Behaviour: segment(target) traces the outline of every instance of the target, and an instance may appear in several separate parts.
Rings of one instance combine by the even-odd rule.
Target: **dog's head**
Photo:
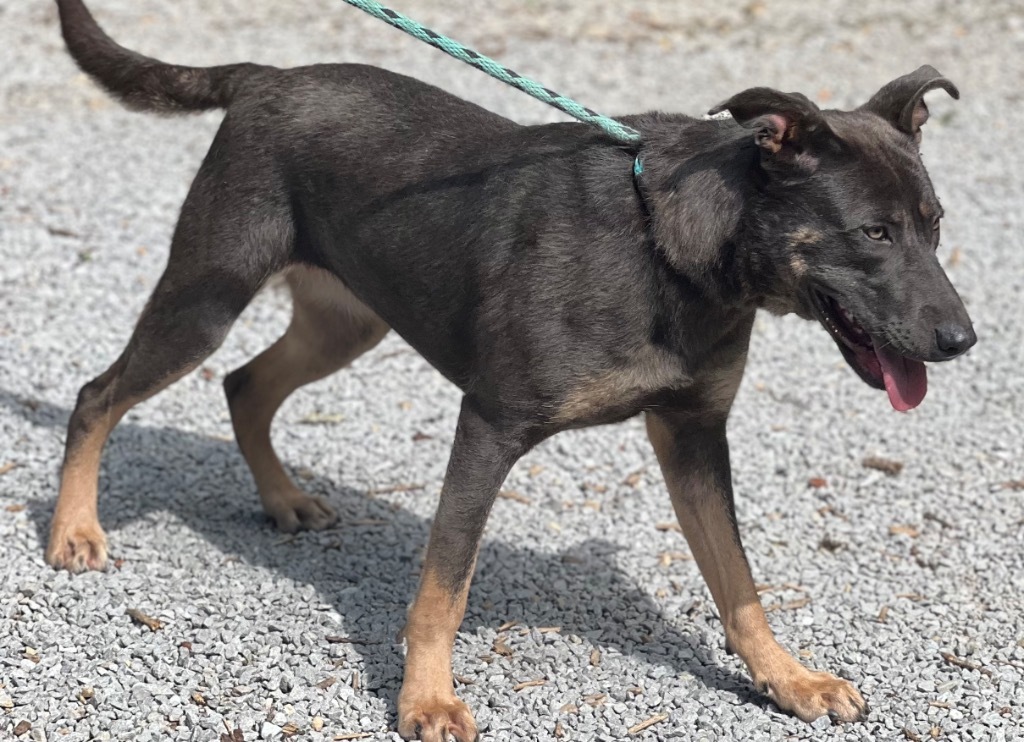
[[[833,338],[850,366],[871,386],[886,389],[894,409],[910,410],[922,401],[927,385],[924,361],[946,361],[967,351],[977,341],[969,316],[936,257],[942,210],[919,154],[921,127],[929,117],[923,94],[940,87],[957,99],[957,88],[930,66],[925,66],[886,85],[863,106],[852,112],[823,111],[803,96],[758,87],[740,93],[711,112],[727,110],[740,125],[754,130],[763,178],[760,230],[774,238],[771,257],[777,276],[765,300],[768,306],[819,320]]]

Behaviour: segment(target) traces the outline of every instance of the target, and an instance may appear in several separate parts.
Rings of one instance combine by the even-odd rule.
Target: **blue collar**
[[[633,173],[635,178],[637,178],[643,173],[644,169],[643,163],[641,158],[639,154],[635,158],[633,168]]]

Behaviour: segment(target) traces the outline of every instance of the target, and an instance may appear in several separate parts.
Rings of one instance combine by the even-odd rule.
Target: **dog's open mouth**
[[[829,332],[839,347],[845,359],[864,381],[875,388],[886,390],[892,407],[899,411],[908,411],[919,405],[927,393],[927,375],[924,363],[904,356],[885,343],[877,344],[875,340],[854,317],[832,297],[813,289],[813,302],[819,321]]]

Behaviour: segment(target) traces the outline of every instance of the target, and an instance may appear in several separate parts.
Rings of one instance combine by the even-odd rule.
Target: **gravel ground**
[[[1016,162],[1024,107],[1024,8],[1018,0],[978,3],[827,0],[810,15],[798,1],[614,3],[500,0],[483,19],[465,13],[468,3],[403,0],[397,7],[608,114],[659,107],[697,113],[751,84],[804,91],[823,105],[856,106],[883,83],[928,61],[954,80],[964,93],[959,104],[935,93],[924,152],[947,213],[941,255],[973,314],[980,342],[966,358],[931,369],[931,395],[917,412],[899,416],[851,373],[822,329],[791,318],[758,320],[747,374],[730,425],[741,527],[773,628],[808,663],[854,679],[873,707],[868,723],[838,727],[797,722],[751,692],[740,661],[727,654],[709,595],[679,533],[658,528],[673,516],[640,422],[561,435],[536,449],[513,472],[491,518],[454,663],[486,739],[622,739],[634,724],[664,714],[637,739],[996,740],[1024,738],[1024,492],[1008,483],[1024,480],[1024,332],[1020,321],[1024,279],[1024,179]],[[209,740],[238,727],[246,740],[275,739],[292,723],[302,739],[391,738],[402,655],[394,640],[412,591],[457,415],[458,393],[395,336],[343,373],[294,395],[277,418],[277,449],[308,490],[328,496],[343,517],[329,532],[283,537],[267,525],[231,433],[219,380],[278,336],[288,320],[286,297],[269,290],[247,310],[223,348],[195,373],[130,413],[106,448],[100,510],[116,563],[106,574],[56,574],[42,562],[67,417],[79,386],[115,359],[160,270],[179,205],[219,118],[158,119],[124,112],[88,83],[65,55],[51,2],[0,1],[0,737],[40,740]],[[523,122],[558,120],[558,114],[336,2],[93,0],[94,9],[117,40],[165,59],[201,65],[248,59],[285,66],[317,61],[367,61],[421,77]],[[904,463],[896,476],[862,465],[869,455]],[[126,609],[138,609],[163,623],[156,632],[131,621]],[[493,651],[500,635],[511,654]]]

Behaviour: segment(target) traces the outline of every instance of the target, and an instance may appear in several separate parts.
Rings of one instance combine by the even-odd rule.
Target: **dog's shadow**
[[[223,441],[169,428],[148,428],[122,421],[107,444],[101,476],[100,521],[116,543],[119,528],[156,510],[169,511],[229,558],[270,569],[299,584],[307,584],[342,617],[351,647],[362,658],[364,688],[387,700],[392,714],[401,679],[401,651],[394,639],[404,623],[406,607],[416,589],[416,570],[430,524],[418,515],[321,476],[307,474],[299,483],[306,491],[326,496],[339,513],[339,524],[327,532],[284,539],[261,514],[251,476],[234,442]],[[733,694],[740,703],[767,704],[741,675],[719,665],[700,633],[688,634],[666,619],[659,607],[613,561],[618,545],[592,538],[555,555],[485,537],[462,629],[494,628],[511,618],[526,627],[557,626],[596,645],[699,678],[705,685]],[[27,401],[0,389],[0,404],[33,424],[63,431],[70,412],[47,402]],[[41,544],[45,545],[54,499],[30,501],[29,511]]]

